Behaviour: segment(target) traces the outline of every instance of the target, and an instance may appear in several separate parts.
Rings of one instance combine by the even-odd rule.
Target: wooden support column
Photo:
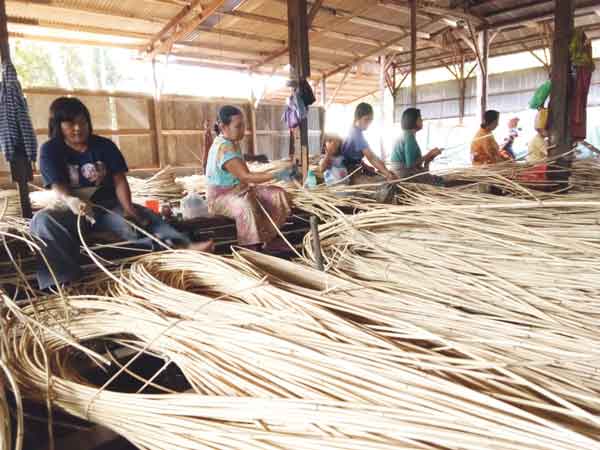
[[[466,103],[466,84],[465,61],[464,53],[461,57],[461,61],[459,69],[458,77],[459,89],[459,125],[463,126],[464,122]]]
[[[25,153],[24,147],[15,148],[14,160],[10,163],[11,177],[12,181],[17,184],[20,198],[22,216],[25,218],[32,218],[32,212],[29,194],[28,182],[33,179],[32,166]],[[0,58],[2,62],[11,61],[8,30],[7,26],[6,5],[5,0],[0,0]]]
[[[154,130],[154,140],[153,144],[157,163],[160,169],[167,166],[168,162],[166,146],[164,144],[165,140],[162,131],[162,120],[160,103],[161,91],[158,81],[158,78],[155,58],[153,58],[152,63],[153,79],[154,89],[152,103],[152,111],[150,115],[151,125]]]
[[[380,132],[379,130],[380,138],[380,152],[382,160],[385,161],[386,159],[384,140],[385,118],[385,101],[386,83],[385,79],[387,63],[385,56],[381,56],[379,61],[380,69],[379,80],[380,102]]]
[[[485,29],[478,34],[476,44],[478,61],[477,76],[477,104],[479,109],[481,119],[488,107],[488,68],[489,46],[489,31]]]
[[[410,7],[411,17],[410,21],[411,27],[411,103],[412,107],[417,107],[417,86],[416,82],[417,70],[417,0],[411,0]]]
[[[555,26],[552,59],[552,92],[550,104],[551,116],[550,121],[551,127],[550,131],[552,142],[556,146],[552,151],[552,156],[563,153],[570,150],[571,142],[569,128],[570,109],[569,94],[569,86],[570,58],[568,45],[574,30],[574,0],[555,0]]]
[[[305,80],[310,77],[310,64],[307,9],[307,0],[288,0],[288,31],[289,57],[293,80],[296,84]],[[305,179],[308,171],[308,157],[309,153],[308,130],[308,122],[306,118],[301,121],[299,129],[300,141],[300,161],[302,168],[303,181]],[[298,160],[298,154],[295,159]]]
[[[321,134],[320,145],[320,149],[323,149],[324,144],[325,140],[325,131],[327,116],[327,87],[326,82],[327,84],[327,78],[323,77],[320,82],[321,97],[320,120]]]

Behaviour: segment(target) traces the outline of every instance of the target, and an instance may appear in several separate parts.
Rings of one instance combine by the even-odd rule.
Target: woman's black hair
[[[229,125],[231,122],[233,117],[238,115],[242,115],[242,111],[237,107],[230,105],[225,105],[219,109],[216,122],[214,126],[214,130],[217,135],[221,132],[221,127],[224,125]]]
[[[498,111],[494,110],[486,110],[484,114],[483,119],[483,123],[481,124],[481,128],[486,128],[491,124],[499,119],[500,114]]]
[[[64,139],[64,138],[61,128],[61,122],[69,122],[73,121],[79,117],[84,116],[88,123],[90,136],[93,132],[93,128],[90,113],[88,109],[78,98],[70,97],[59,97],[52,102],[49,109],[48,136],[51,139],[57,138]]]
[[[417,128],[417,122],[420,117],[421,119],[421,113],[420,109],[414,108],[407,108],[403,113],[401,119],[401,126],[403,130],[413,130]]]
[[[322,145],[321,152],[322,154],[326,153],[326,142],[334,140],[339,141],[341,147],[343,140],[338,134],[334,134],[328,133],[324,135]]]
[[[363,117],[371,115],[371,116],[374,114],[373,109],[371,105],[363,102],[358,104],[355,110],[354,119],[357,120],[361,119]]]

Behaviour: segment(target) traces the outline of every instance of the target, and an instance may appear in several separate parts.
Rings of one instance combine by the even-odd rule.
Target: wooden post
[[[311,214],[310,219],[310,227],[312,239],[313,254],[315,255],[315,267],[317,270],[324,271],[324,266],[319,232],[318,227],[318,223],[319,221],[317,217]]]
[[[489,45],[489,31],[484,28],[477,37],[477,46],[479,55],[479,59],[477,73],[477,103],[480,109],[480,117],[482,118],[487,109],[488,97],[488,67]]]
[[[151,124],[154,129],[154,146],[158,164],[161,169],[168,165],[168,161],[162,131],[162,119],[160,103],[161,91],[158,82],[156,67],[156,60],[154,57],[152,61],[153,81],[154,89],[152,103],[152,113],[149,118],[153,119]]]
[[[380,151],[382,160],[385,161],[386,159],[384,140],[385,116],[385,100],[386,84],[385,80],[386,68],[387,67],[386,62],[387,62],[385,56],[380,56],[379,61],[380,70],[379,79],[380,103],[380,132],[379,130],[380,138]]]
[[[250,108],[251,118],[250,118],[252,134],[252,145],[250,146],[250,150],[252,155],[257,155],[257,118],[255,104],[254,99],[254,95],[250,104]]]
[[[15,149],[13,160],[10,164],[11,176],[12,181],[17,184],[20,198],[22,216],[25,218],[32,218],[32,212],[29,194],[28,182],[33,179],[32,166],[25,153],[24,147],[20,147]],[[9,38],[7,27],[6,7],[5,0],[0,0],[0,59],[4,62],[11,62]]]
[[[288,33],[289,55],[290,66],[292,67],[294,81],[299,84],[310,77],[310,61],[309,48],[307,6],[307,0],[288,0]],[[306,118],[300,122],[300,159],[302,170],[303,180],[306,178],[308,170],[309,141],[308,138],[308,122]]]
[[[570,109],[569,94],[569,86],[570,58],[568,45],[571,39],[574,28],[574,0],[555,0],[555,25],[552,60],[552,91],[550,105],[551,115],[550,122],[552,143],[556,146],[552,151],[551,156],[563,153],[570,150],[571,141],[569,130]]]
[[[417,87],[416,83],[417,65],[417,0],[411,0],[410,6],[411,8],[411,17],[410,21],[411,27],[411,106],[416,108],[417,104]]]
[[[466,84],[465,63],[465,59],[464,55],[465,54],[461,55],[461,60],[459,76],[458,80],[459,86],[459,126],[464,124],[466,96]]]
[[[323,149],[325,137],[324,128],[325,130],[325,124],[327,113],[326,108],[327,110],[327,87],[326,85],[327,77],[322,77],[320,86],[321,92],[321,98],[320,119],[321,136],[320,143],[320,147],[319,151]]]

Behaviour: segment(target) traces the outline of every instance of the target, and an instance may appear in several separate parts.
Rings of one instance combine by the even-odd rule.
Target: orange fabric
[[[493,135],[488,130],[481,128],[475,136],[471,145],[471,153],[473,165],[480,165],[495,164],[503,161],[505,159],[501,156],[499,147]]]

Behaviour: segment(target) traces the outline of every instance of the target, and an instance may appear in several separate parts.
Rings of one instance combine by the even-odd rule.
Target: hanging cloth
[[[591,42],[582,30],[577,30],[574,34],[569,47],[574,74],[574,81],[572,95],[570,95],[570,114],[571,136],[574,141],[580,141],[585,139],[587,135],[587,105],[592,76],[595,67],[592,55],[592,47]]]
[[[2,62],[2,72],[0,82],[0,149],[4,154],[7,161],[12,162],[18,148],[23,148],[28,161],[35,162],[37,157],[37,139],[29,113],[27,104],[22,92],[21,86],[18,80],[16,70],[10,61]]]

